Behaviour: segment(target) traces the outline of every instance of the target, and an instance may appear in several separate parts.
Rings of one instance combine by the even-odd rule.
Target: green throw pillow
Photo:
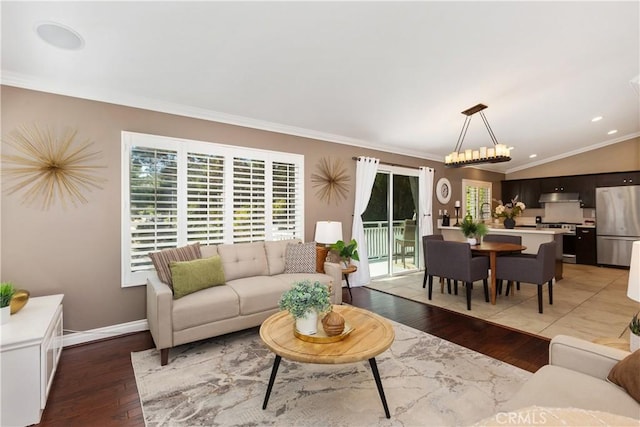
[[[174,300],[194,292],[210,287],[225,284],[225,277],[220,256],[213,256],[213,257],[189,261],[179,262],[173,261],[169,263],[171,271],[173,284]]]

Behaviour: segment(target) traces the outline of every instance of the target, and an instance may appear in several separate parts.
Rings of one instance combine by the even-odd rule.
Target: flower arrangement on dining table
[[[521,201],[517,201],[519,195],[516,195],[511,201],[507,203],[503,203],[502,200],[499,200],[493,214],[494,218],[498,218],[502,217],[512,219],[516,217],[522,213],[526,209],[526,205]]]

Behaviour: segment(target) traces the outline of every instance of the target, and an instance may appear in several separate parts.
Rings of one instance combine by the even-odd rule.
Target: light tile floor
[[[439,281],[435,277],[432,301],[428,300],[426,289],[422,288],[424,272],[373,280],[368,287],[417,301],[441,307],[509,327],[550,338],[559,334],[570,335],[589,340],[601,338],[619,338],[629,341],[629,332],[626,328],[633,315],[640,310],[640,304],[626,297],[629,270],[570,264],[564,264],[563,280],[553,283],[554,304],[549,306],[547,285],[543,286],[543,314],[539,314],[537,308],[537,286],[522,282],[520,291],[513,292],[508,296],[498,294],[496,306],[484,301],[482,282],[475,282],[473,290],[471,310],[466,309],[465,287],[459,286],[459,295],[448,294],[446,288],[441,294]]]

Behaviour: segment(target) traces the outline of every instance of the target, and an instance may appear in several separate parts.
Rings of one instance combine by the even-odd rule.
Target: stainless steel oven
[[[566,223],[562,222],[560,223],[542,223],[542,228],[556,228],[564,230],[563,239],[563,253],[562,258],[564,263],[576,263],[576,243],[577,239],[576,234],[576,223]]]

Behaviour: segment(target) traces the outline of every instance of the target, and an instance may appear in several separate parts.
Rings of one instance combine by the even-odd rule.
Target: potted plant
[[[470,214],[467,214],[461,224],[461,230],[463,234],[467,239],[467,242],[471,245],[477,244],[477,239],[482,237],[487,234],[488,230],[487,226],[481,222],[474,222]]]
[[[324,285],[317,281],[313,283],[307,280],[294,283],[293,287],[282,295],[278,304],[280,310],[288,310],[295,320],[297,332],[307,335],[313,335],[317,332],[318,314],[330,311],[331,307],[329,289]]]
[[[339,255],[345,266],[348,267],[351,259],[359,261],[359,256],[357,250],[357,243],[355,239],[352,239],[347,245],[343,240],[339,240],[335,243],[330,246],[331,249],[336,251]]]
[[[630,349],[632,352],[640,348],[640,320],[637,315],[640,313],[636,313],[632,319],[629,325],[630,333]]]
[[[4,323],[8,321],[10,314],[10,306],[11,300],[15,292],[15,288],[11,282],[2,282],[0,285],[0,323]]]

